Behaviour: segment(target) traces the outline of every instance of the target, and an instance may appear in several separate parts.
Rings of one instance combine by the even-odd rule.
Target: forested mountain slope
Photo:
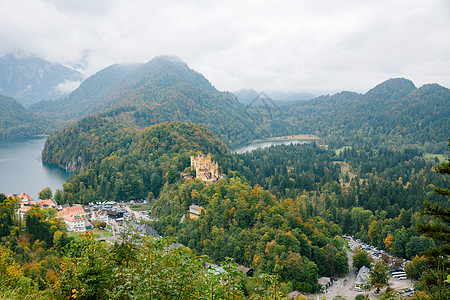
[[[29,108],[44,117],[49,117],[55,120],[60,119],[75,121],[86,116],[108,111],[107,115],[126,119],[131,126],[140,128],[166,121],[178,121],[204,124],[216,134],[220,135],[225,140],[231,140],[227,136],[229,124],[238,119],[245,122],[247,127],[256,130],[255,122],[244,113],[245,106],[237,101],[236,97],[230,93],[217,91],[204,76],[188,67],[185,63],[177,58],[162,56],[153,59],[142,65],[115,65],[101,71],[89,78],[76,90],[66,98],[58,101],[51,101],[41,102]],[[235,143],[249,132],[242,131],[237,139],[232,140]],[[245,125],[237,124],[239,128]]]
[[[100,71],[86,79],[79,87],[66,97],[57,101],[43,101],[36,103],[30,107],[30,110],[45,116],[51,116],[52,119],[63,119],[76,120],[88,115],[95,114],[105,109],[103,102],[105,97],[125,81],[126,76],[138,68],[138,65],[125,65],[115,64]]]
[[[141,131],[131,129],[121,124],[107,119],[96,116],[86,118],[56,135],[50,137],[46,142],[42,157],[44,162],[53,164],[80,173],[71,177],[64,186],[64,202],[90,202],[98,199],[122,201],[147,197],[150,192],[157,197],[160,190],[166,182],[171,183],[179,179],[180,173],[190,166],[190,155],[195,155],[196,151],[220,155],[226,153],[226,146],[203,125],[189,124],[178,122],[168,122],[151,126]]]
[[[25,108],[16,100],[12,98],[0,95],[0,140],[14,139],[18,139],[32,136],[34,135],[43,133],[47,124],[46,120],[42,120],[33,114],[25,110]]]
[[[404,145],[417,145],[425,148],[426,152],[442,153],[447,149],[446,144],[450,130],[450,90],[436,84],[427,84],[417,89],[412,82],[406,79],[398,78],[385,81],[363,95],[348,92],[344,92],[329,96],[322,96],[313,100],[290,107],[283,111],[284,116],[292,122],[298,125],[300,131],[319,135],[335,141],[340,145],[358,142],[370,145],[388,145],[400,148]]]

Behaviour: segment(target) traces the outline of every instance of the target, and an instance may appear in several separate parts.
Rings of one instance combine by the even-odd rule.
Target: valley
[[[239,102],[233,94],[219,91],[202,75],[176,57],[159,56],[144,64],[110,66],[83,81],[79,87],[64,98],[37,102],[26,109],[14,98],[0,97],[5,109],[1,118],[0,135],[3,141],[50,133],[42,152],[42,162],[71,172],[57,193],[50,195],[59,205],[69,207],[114,201],[120,203],[145,199],[149,217],[137,213],[129,220],[156,230],[162,239],[136,235],[120,236],[121,228],[111,219],[115,242],[107,233],[97,242],[89,231],[79,238],[68,231],[64,221],[55,216],[55,211],[31,207],[23,220],[17,220],[15,209],[28,205],[0,194],[2,248],[16,259],[21,278],[36,295],[58,295],[56,299],[75,298],[78,292],[100,297],[99,289],[111,291],[117,299],[132,299],[134,293],[154,294],[156,298],[175,297],[171,292],[198,297],[202,290],[221,291],[223,298],[255,298],[264,292],[282,298],[293,292],[313,298],[325,290],[318,284],[319,278],[353,276],[352,254],[346,251],[345,234],[402,259],[411,265],[407,275],[417,280],[416,291],[431,294],[435,292],[424,285],[427,274],[423,266],[431,264],[426,253],[443,245],[436,237],[418,229],[423,224],[436,224],[423,210],[448,209],[448,197],[441,195],[450,184],[447,176],[450,123],[450,90],[434,83],[417,88],[410,80],[402,78],[389,79],[363,94],[345,92],[287,104],[276,108],[268,106],[249,107]],[[367,259],[372,270],[398,268],[386,258],[379,260]],[[161,270],[170,265],[178,283],[169,289],[165,285],[172,281]],[[156,270],[148,287],[136,283],[150,278],[142,270]],[[197,282],[199,290],[187,288],[186,277]],[[255,275],[243,276],[238,267]],[[173,244],[182,246],[172,251],[166,250]],[[386,287],[382,280],[372,286]],[[448,229],[448,222],[444,220],[439,225]],[[12,269],[8,269],[10,278],[15,278]],[[197,210],[193,217],[189,212],[193,207]],[[194,157],[203,162],[196,166]],[[237,150],[243,144],[251,147]]]

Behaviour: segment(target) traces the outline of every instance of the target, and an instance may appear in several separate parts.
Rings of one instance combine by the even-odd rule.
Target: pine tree
[[[446,280],[450,274],[449,270],[450,264],[450,209],[436,204],[433,205],[426,201],[420,214],[431,217],[431,221],[426,224],[421,223],[417,225],[417,231],[438,241],[437,247],[431,248],[422,253],[429,268],[422,276],[422,281],[427,289],[432,299],[450,299],[450,284]],[[450,159],[435,168],[436,172],[445,175],[450,175]],[[436,188],[435,193],[450,197],[450,186],[446,188]],[[449,144],[450,147],[450,139]]]

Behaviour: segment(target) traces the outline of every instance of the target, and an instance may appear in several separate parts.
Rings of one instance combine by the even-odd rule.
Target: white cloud
[[[433,81],[450,88],[450,6],[446,0],[391,0],[369,1],[346,0],[336,1],[236,1],[189,1],[103,0],[99,1],[77,0],[0,0],[0,55],[21,49],[52,61],[84,67],[85,73],[91,74],[113,63],[144,62],[160,54],[176,55],[203,74],[220,90],[236,90],[242,88],[254,88],[258,90],[277,90],[327,92],[350,90],[364,92],[385,79],[400,76],[410,78],[417,86]]]
[[[66,95],[78,88],[81,83],[79,80],[75,81],[65,80],[65,81],[53,87],[53,89],[61,95]]]

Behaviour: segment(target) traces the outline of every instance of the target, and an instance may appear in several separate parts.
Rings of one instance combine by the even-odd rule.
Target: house
[[[114,210],[107,210],[106,213],[107,211],[108,218],[113,219],[118,222],[123,221],[123,212]]]
[[[28,211],[34,206],[32,206],[26,205],[28,206],[23,206],[17,210],[19,211],[17,212],[18,216],[19,219],[23,219]]]
[[[318,282],[322,289],[324,290],[328,288],[332,285],[332,282],[330,277],[320,277],[319,279],[318,277]]]
[[[71,206],[67,206],[57,213],[57,216],[62,217],[70,215],[77,215],[85,219],[86,217],[86,213],[82,205],[77,205],[70,207]]]
[[[76,205],[76,206],[69,207],[71,206],[66,207],[57,213],[57,217],[62,217],[66,224],[67,228],[68,231],[81,232],[87,231],[86,230],[86,214],[82,205]]]
[[[254,273],[254,269],[252,268],[248,268],[241,265],[238,266],[238,267],[241,272],[248,277],[253,277]]]
[[[295,290],[296,291],[290,292],[292,293],[287,294],[288,299],[293,299],[291,300],[299,299],[303,299],[302,297],[306,296],[305,295],[301,293],[300,292]]]
[[[16,197],[22,200],[22,202],[34,202],[34,200],[29,194],[25,193],[21,193]]]
[[[195,169],[196,173],[196,178],[201,179],[206,182],[213,182],[218,180],[220,176],[218,170],[218,163],[213,163],[211,160],[211,154],[205,156],[199,151],[197,157],[191,155],[191,167]]]
[[[359,270],[355,281],[354,283],[355,287],[359,288],[363,288],[368,282],[370,278],[370,269],[365,266],[362,266]]]
[[[130,228],[132,228],[133,231],[136,232],[142,236],[151,236],[157,239],[160,239],[161,237],[156,230],[155,230],[150,226],[149,225],[144,223],[145,224],[138,223],[133,221],[129,224]]]
[[[180,247],[182,248],[186,248],[183,244],[176,242],[174,243],[173,243],[168,247],[171,249],[176,249]]]
[[[48,208],[52,208],[56,209],[57,207],[57,203],[54,201],[50,199],[46,199],[48,200],[39,200],[37,203],[37,204],[41,209]]]
[[[106,211],[91,211],[91,220],[93,221],[106,222],[107,224],[108,220],[108,215]]]
[[[189,208],[190,215],[189,215],[191,219],[197,219],[199,218],[201,213],[204,209],[203,207],[196,205],[191,205]]]
[[[78,232],[82,232],[86,231],[86,223],[84,217],[82,217],[78,215],[64,215],[63,217],[67,227],[68,232],[69,231]]]
[[[18,194],[8,194],[7,193],[6,198],[16,198],[20,199],[20,203],[21,207],[25,205],[32,205],[34,204],[34,200],[29,194],[25,193],[22,193]]]

